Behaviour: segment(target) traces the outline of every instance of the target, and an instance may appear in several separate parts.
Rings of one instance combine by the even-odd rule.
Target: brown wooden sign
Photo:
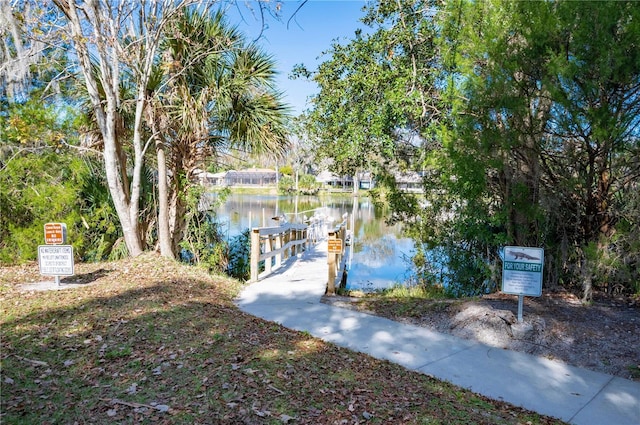
[[[58,245],[66,243],[66,224],[62,223],[46,223],[44,226],[45,244],[50,245]]]
[[[343,252],[342,247],[342,240],[340,239],[328,239],[328,253],[331,253],[340,254]]]

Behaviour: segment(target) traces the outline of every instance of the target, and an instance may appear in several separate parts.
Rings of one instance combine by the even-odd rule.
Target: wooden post
[[[326,295],[335,295],[336,266],[337,255],[331,252],[328,252],[327,263],[328,261],[328,280],[327,284]],[[328,240],[336,239],[336,232],[329,232]]]
[[[283,233],[283,246],[285,246],[286,247],[283,253],[283,259],[287,259],[290,258],[291,254],[291,250],[289,246],[289,242],[291,239],[291,231],[290,229],[286,229]]]
[[[251,235],[251,245],[250,268],[250,280],[255,283],[258,279],[259,271],[260,243],[260,236],[259,229],[253,228]]]
[[[283,247],[283,237],[282,233],[277,233],[275,236],[275,241],[276,247],[275,249],[279,251],[275,257],[275,262],[276,268],[280,267],[282,263],[283,256],[283,252],[279,250]]]
[[[346,226],[346,220],[347,216],[345,215],[342,222],[332,231],[328,232],[328,280],[327,284],[326,295],[334,295],[336,291],[336,286],[335,284],[338,272],[343,273],[346,271],[342,269],[343,263],[343,258],[345,253],[347,229]]]
[[[344,226],[341,226],[337,234],[337,238],[342,240],[342,250],[338,253],[336,255],[336,268],[339,270],[342,259],[343,254],[345,237],[344,236],[345,232],[344,230]]]
[[[273,249],[273,246],[272,239],[271,235],[268,235],[265,241],[265,245],[264,252],[266,254],[270,253]],[[265,274],[267,275],[271,273],[272,269],[272,259],[270,258],[266,258],[265,261]]]
[[[305,241],[302,248],[304,252],[308,251],[310,243],[310,237],[309,230],[309,226],[307,226],[302,232],[302,237],[303,237]]]

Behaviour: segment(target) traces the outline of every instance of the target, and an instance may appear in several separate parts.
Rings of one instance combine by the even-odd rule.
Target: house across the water
[[[230,187],[272,187],[277,185],[278,179],[278,174],[274,169],[260,168],[249,168],[240,170],[232,170],[216,173],[211,173],[200,170],[194,173],[202,185],[207,186]],[[354,180],[352,176],[345,175],[341,176],[327,171],[322,171],[316,177],[316,181],[321,182],[325,189],[352,191],[354,186]],[[396,172],[395,177],[397,186],[401,191],[410,192],[422,192],[423,173],[415,172]],[[358,173],[357,183],[358,189],[367,190],[374,188],[376,184],[375,177],[369,172]]]
[[[200,183],[206,186],[274,186],[277,182],[277,171],[270,169],[254,168],[239,170],[232,170],[216,173],[210,173],[202,171],[197,174]]]
[[[324,185],[325,188],[333,190],[339,189],[346,190],[353,190],[354,182],[353,177],[348,175],[340,176],[329,171],[322,171],[316,176],[316,180]],[[409,172],[398,172],[394,173],[396,184],[400,191],[409,192],[422,192],[422,182],[424,177],[424,173],[411,171]],[[369,172],[359,172],[357,178],[357,185],[360,190],[368,190],[374,188],[376,185],[375,177]]]

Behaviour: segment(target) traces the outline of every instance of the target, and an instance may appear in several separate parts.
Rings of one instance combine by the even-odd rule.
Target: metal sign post
[[[524,297],[523,295],[519,295],[518,298],[518,314],[517,319],[519,323],[523,322],[523,305]]]
[[[532,296],[539,297],[542,293],[542,282],[544,258],[544,250],[541,248],[535,248],[506,246],[502,256],[503,263],[502,282],[502,292],[508,294],[518,295],[518,322],[523,322],[523,308],[524,296]]]

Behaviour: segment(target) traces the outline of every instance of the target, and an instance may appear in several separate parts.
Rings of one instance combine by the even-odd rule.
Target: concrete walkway
[[[429,375],[491,398],[503,401],[577,425],[640,425],[640,383],[575,367],[556,361],[488,346],[475,342],[431,331],[427,329],[320,303],[327,281],[326,241],[262,281],[247,286],[237,300],[237,304],[243,311],[295,330],[306,331],[314,336],[347,348],[397,363],[411,370]]]

